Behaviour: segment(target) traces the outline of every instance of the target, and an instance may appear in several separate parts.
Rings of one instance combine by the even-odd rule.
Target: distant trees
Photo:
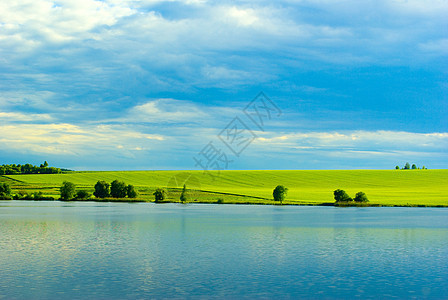
[[[157,188],[153,194],[155,197],[155,202],[158,203],[163,202],[163,201],[165,198],[166,192],[165,190],[161,188]]]
[[[125,198],[127,194],[127,187],[125,183],[126,182],[115,180],[111,183],[110,190],[110,195],[114,198]]]
[[[354,200],[343,190],[339,189],[338,189],[333,192],[334,194],[334,198],[336,202],[349,202]]]
[[[98,181],[94,187],[95,191],[94,191],[93,195],[98,198],[105,198],[109,197],[118,198],[125,198],[126,196],[129,198],[137,198],[138,194],[133,185],[126,185],[126,182],[115,180],[110,184],[104,181]]]
[[[185,203],[186,203],[187,199],[188,201],[186,194],[186,186],[184,183],[183,187],[180,197],[180,202]]]
[[[369,202],[369,201],[365,193],[364,192],[360,192],[356,193],[355,197],[353,200],[344,190],[340,189],[338,189],[333,192],[336,203],[344,202],[347,203],[354,201],[354,202],[361,203]]]
[[[0,175],[8,175],[31,174],[57,174],[62,172],[61,169],[52,167],[48,167],[48,163],[46,161],[38,167],[30,164],[22,164],[24,165],[18,164],[14,164],[6,165],[4,164],[0,166]]]
[[[273,191],[273,195],[274,201],[278,201],[282,204],[287,194],[288,189],[286,188],[282,185],[278,185]]]
[[[369,201],[365,193],[363,192],[358,192],[355,196],[354,201],[357,202],[369,202]]]
[[[75,197],[76,193],[76,187],[74,183],[66,181],[64,181],[61,186],[60,189],[61,199],[64,200],[71,200]]]
[[[415,163],[411,166],[409,162],[406,162],[406,163],[402,169],[403,170],[408,170],[412,169],[413,170],[420,169]],[[396,169],[400,169],[398,165],[394,168]],[[421,169],[427,169],[423,165]]]
[[[93,194],[93,195],[98,198],[105,198],[110,196],[110,186],[107,182],[103,181],[99,181],[95,184],[94,188],[95,190]]]
[[[126,191],[127,193],[128,198],[136,198],[138,195],[137,191],[135,190],[134,186],[129,184],[127,187]]]
[[[0,182],[0,200],[11,200],[12,198],[11,193],[11,189],[8,183],[4,182]]]

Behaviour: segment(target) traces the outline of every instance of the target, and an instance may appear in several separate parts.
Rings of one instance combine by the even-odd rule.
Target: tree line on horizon
[[[62,169],[53,167],[49,167],[49,166],[46,160],[44,163],[39,166],[33,165],[28,163],[26,164],[8,164],[4,164],[0,166],[0,175],[9,175],[32,174],[57,174],[62,173]]]
[[[424,166],[420,167],[422,168],[416,166],[416,164],[412,164],[412,167],[409,162],[405,162],[407,163],[401,168],[401,170],[408,170],[413,169],[411,170],[420,169],[428,169]],[[394,168],[397,170],[399,170],[400,168],[398,165]]]

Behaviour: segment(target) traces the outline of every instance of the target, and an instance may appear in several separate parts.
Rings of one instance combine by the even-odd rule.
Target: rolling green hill
[[[168,188],[168,200],[177,201],[180,188],[186,180],[190,201],[207,202],[216,202],[219,198],[226,203],[271,203],[273,189],[280,183],[289,189],[286,204],[317,204],[334,202],[333,191],[338,188],[346,190],[350,196],[354,197],[355,193],[361,191],[366,192],[371,204],[392,205],[425,205],[429,206],[448,205],[448,170],[292,170],[281,170],[279,171],[226,171],[205,173],[201,171],[136,171],[76,172],[64,174],[51,174],[11,175],[4,178],[12,182],[13,193],[21,190],[28,191],[40,191],[55,198],[59,196],[58,189],[63,181],[70,181],[76,184],[79,189],[86,189],[93,193],[93,186],[99,180],[110,182],[115,179],[122,180],[129,184],[133,184],[140,193],[138,200],[145,201],[153,201],[152,191],[158,187]]]

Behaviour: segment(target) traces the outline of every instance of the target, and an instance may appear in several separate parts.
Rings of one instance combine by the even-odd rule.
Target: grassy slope
[[[273,187],[281,183],[290,189],[286,200],[290,203],[314,204],[328,202],[334,202],[332,192],[338,188],[345,189],[352,197],[359,191],[365,192],[372,203],[387,205],[448,205],[448,170],[330,170],[308,171],[286,170],[284,171],[223,171],[219,174],[215,172],[213,177],[200,171],[192,171],[191,185],[187,183],[187,188],[197,188],[201,190],[259,197],[271,199]],[[116,179],[135,185],[140,192],[142,200],[152,200],[151,191],[157,187],[172,187],[176,184],[168,184],[174,176],[187,173],[176,171],[112,171],[110,172],[76,172],[67,174],[45,175],[16,175],[7,177],[20,181],[13,184],[13,189],[35,190],[40,189],[47,194],[58,196],[57,189],[64,180],[74,182],[78,187],[89,189],[92,193],[94,184],[99,180],[110,182]],[[240,202],[269,203],[269,201],[253,198],[205,193],[196,193],[192,196],[202,201],[215,201],[219,198],[223,198],[227,202]],[[178,199],[178,195],[171,193],[170,197],[174,200]]]

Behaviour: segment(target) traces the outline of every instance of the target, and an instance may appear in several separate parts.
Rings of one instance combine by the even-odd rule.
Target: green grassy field
[[[272,204],[272,190],[280,183],[289,189],[285,204],[317,204],[334,202],[333,191],[339,188],[345,190],[353,198],[356,192],[362,191],[366,193],[371,204],[406,206],[424,205],[429,206],[448,206],[448,170],[313,170],[309,171],[289,170],[282,171],[226,171],[207,173],[200,171],[136,171],[76,172],[64,174],[34,175],[12,175],[1,178],[10,182],[14,193],[21,191],[29,192],[41,191],[46,195],[58,198],[59,194],[58,189],[63,181],[70,181],[76,184],[79,189],[85,189],[93,193],[93,185],[99,180],[110,182],[116,179],[124,181],[128,184],[133,184],[139,192],[138,201],[153,201],[152,193],[158,186],[168,189],[168,201],[178,201],[181,187],[185,181],[189,190],[189,202],[217,202],[220,198],[223,203],[239,203]]]

